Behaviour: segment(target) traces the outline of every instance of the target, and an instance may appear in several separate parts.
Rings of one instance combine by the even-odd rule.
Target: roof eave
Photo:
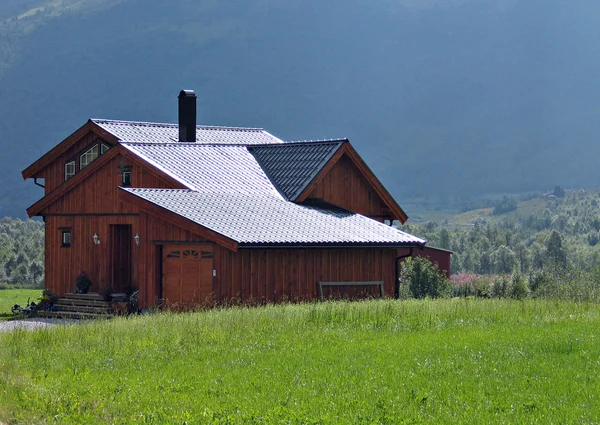
[[[412,242],[368,243],[353,243],[349,242],[323,243],[305,243],[301,242],[293,243],[288,242],[280,243],[258,242],[241,242],[237,245],[240,249],[249,248],[275,249],[292,248],[298,249],[303,248],[338,248],[370,248],[423,248],[427,242],[420,243],[418,242]]]

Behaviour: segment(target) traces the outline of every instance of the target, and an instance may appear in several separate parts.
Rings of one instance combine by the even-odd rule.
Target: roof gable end
[[[300,195],[348,139],[307,142],[289,142],[277,145],[248,146],[248,150],[253,154],[259,164],[281,194],[288,200],[295,201]]]

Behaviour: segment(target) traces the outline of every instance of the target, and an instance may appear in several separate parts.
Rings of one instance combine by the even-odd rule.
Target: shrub
[[[512,280],[512,285],[510,289],[510,294],[511,298],[518,299],[520,300],[526,298],[529,294],[529,288],[526,281],[523,277],[519,275],[515,275]]]
[[[401,281],[402,285],[406,285],[414,298],[423,298],[427,297],[436,298],[450,295],[450,283],[443,273],[439,270],[438,265],[430,262],[427,258],[417,257],[413,258],[409,258],[402,264]]]

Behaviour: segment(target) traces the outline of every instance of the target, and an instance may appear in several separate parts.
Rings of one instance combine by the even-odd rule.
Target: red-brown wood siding
[[[343,155],[325,176],[317,182],[307,197],[309,199],[321,199],[326,202],[357,213],[382,221],[389,218],[390,214],[389,209],[371,185],[347,156]]]
[[[65,165],[68,161],[75,160],[76,162],[76,172],[80,172],[79,165],[79,156],[94,145],[94,144],[103,142],[109,145],[113,145],[103,140],[95,133],[90,131],[66,151],[39,173],[41,174],[45,180],[45,194],[49,194],[54,189],[65,181]]]
[[[449,279],[450,275],[451,252],[437,249],[429,247],[424,247],[424,249],[417,249],[419,248],[413,250],[413,257],[422,257],[429,258],[432,263],[438,264],[438,268],[444,272]],[[407,255],[410,253],[409,249],[403,248],[398,250],[397,256]]]
[[[113,259],[111,225],[132,225],[132,231],[134,235],[139,231],[138,216],[47,216],[45,224],[46,231],[45,236],[46,240],[45,259],[46,270],[45,275],[45,287],[58,295],[72,291],[75,287],[75,278],[83,271],[89,274],[93,284],[90,290],[94,292],[112,285],[113,277],[111,265]],[[140,263],[140,251],[134,242],[131,246],[131,283],[134,287],[138,287],[138,267]],[[61,247],[62,228],[71,228],[71,247]],[[100,245],[95,245],[93,241],[93,234],[98,234]]]
[[[43,211],[41,215],[52,214],[81,214],[85,213],[102,214],[126,214],[138,211],[128,204],[118,201],[118,187],[122,185],[122,171],[120,165],[131,167],[131,187],[161,188],[183,188],[183,185],[176,185],[140,161],[127,158],[122,155],[118,155],[102,167],[95,171],[94,175],[86,179]]]
[[[386,248],[366,248],[264,249],[239,249],[236,253],[217,245],[215,259],[216,276],[213,281],[214,295],[216,303],[243,302],[256,303],[289,301],[294,302],[317,299],[317,282],[334,282],[383,281],[386,296],[394,295],[396,249]],[[361,298],[367,296],[379,297],[379,287],[356,286],[350,287],[324,288],[324,296],[343,296],[351,298]]]
[[[89,273],[93,283],[92,292],[113,285],[114,276],[112,264],[114,260],[112,247],[114,235],[111,231],[111,225],[132,225],[131,235],[139,234],[141,242],[151,240],[151,236],[146,233],[147,226],[146,215],[138,209],[119,201],[118,193],[122,180],[120,164],[131,166],[132,178],[132,187],[175,188],[178,187],[140,161],[118,155],[75,188],[60,198],[43,211],[46,222],[45,262],[46,268],[46,287],[58,294],[72,291],[75,287],[75,278],[82,271]],[[131,285],[135,288],[146,287],[148,282],[147,265],[155,262],[147,260],[148,250],[146,244],[137,245],[131,240]],[[67,248],[61,247],[62,227],[71,228],[71,246]],[[92,238],[95,233],[100,239],[100,245],[94,245]],[[176,237],[189,237],[189,232],[183,234],[173,232]]]

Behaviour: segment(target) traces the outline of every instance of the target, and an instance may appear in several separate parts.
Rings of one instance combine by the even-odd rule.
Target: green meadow
[[[30,299],[30,302],[37,302],[42,293],[42,289],[5,289],[0,291],[0,321],[5,320],[12,317],[11,309],[16,303],[24,308],[27,304],[27,300]]]
[[[166,313],[31,331],[0,332],[0,421],[9,424],[57,423],[62,424],[513,424],[600,424],[600,310],[596,304],[534,300],[521,301],[453,299],[449,300],[337,302],[222,309],[182,314]]]

